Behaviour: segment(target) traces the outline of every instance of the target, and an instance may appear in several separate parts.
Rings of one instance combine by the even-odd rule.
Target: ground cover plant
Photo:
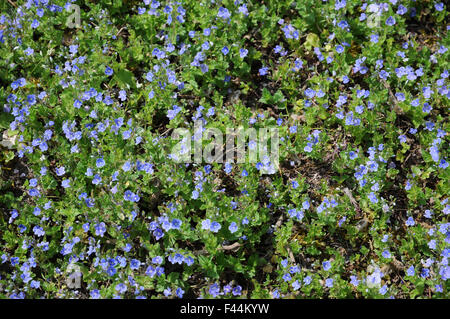
[[[70,1],[54,0],[4,0],[0,5],[0,298],[448,298],[450,223],[448,137],[449,62],[448,7],[441,1],[272,0],[199,1],[128,0]],[[256,161],[215,160],[177,161],[184,151],[173,147],[180,143],[171,133],[182,127],[193,134],[184,141],[206,147],[213,137],[203,137],[204,130],[214,128],[225,134],[227,128],[277,129],[278,161],[259,156]],[[256,139],[246,139],[246,150],[255,149]]]

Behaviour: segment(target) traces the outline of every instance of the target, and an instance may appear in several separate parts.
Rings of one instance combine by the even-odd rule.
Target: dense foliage
[[[131,0],[71,1],[79,6],[80,26],[76,22],[77,9],[63,0],[5,0],[0,2],[0,136],[0,298],[447,298],[449,286],[449,191],[448,136],[449,62],[448,12],[443,2],[424,0],[359,1],[355,0],[228,0],[143,1]],[[259,158],[257,163],[176,163],[171,149],[178,141],[170,136],[175,128],[194,130],[195,120],[225,132],[227,128],[277,128],[279,132],[279,165],[268,171],[263,169],[268,163]]]

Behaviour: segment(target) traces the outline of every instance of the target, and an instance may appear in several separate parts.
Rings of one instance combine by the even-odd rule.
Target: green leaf
[[[4,112],[0,112],[0,129],[6,129],[8,128],[10,123],[14,120],[14,116],[8,113]]]
[[[126,87],[127,88],[131,87],[132,88],[136,88],[136,82],[134,78],[133,73],[125,69],[122,69],[115,73],[114,79],[122,86]]]
[[[260,98],[259,102],[266,104],[270,104],[272,100],[272,96],[270,92],[265,88],[264,87],[262,94],[261,98]]]
[[[309,33],[306,38],[304,45],[307,50],[310,50],[315,47],[320,47],[320,40],[319,36],[313,33]]]

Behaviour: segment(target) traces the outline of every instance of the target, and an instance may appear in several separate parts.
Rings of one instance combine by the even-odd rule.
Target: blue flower
[[[40,287],[40,282],[38,281],[32,280],[30,284],[31,289],[32,288],[37,289]]]
[[[121,101],[125,101],[127,99],[126,92],[125,90],[120,90],[119,93],[119,98]]]
[[[205,230],[209,230],[211,226],[211,221],[209,219],[205,219],[207,220],[202,221],[202,229]]]
[[[128,190],[124,192],[124,199],[128,201],[134,202],[138,202],[140,199],[140,197],[136,194]]]
[[[39,237],[42,237],[45,233],[45,232],[42,227],[38,226],[34,226],[33,229],[34,234]]]
[[[222,18],[223,19],[229,19],[231,15],[231,14],[228,9],[224,8],[225,7],[220,7],[218,13],[218,17]]]
[[[436,249],[437,245],[436,247],[436,240],[430,240],[427,245],[429,245],[427,246],[431,249]]]
[[[127,130],[123,132],[122,133],[122,138],[125,140],[129,139],[131,136],[132,130],[130,129],[128,130]]]
[[[439,162],[439,151],[437,147],[438,146],[432,146],[431,148],[430,146],[429,152],[430,150],[430,154],[434,162]]]
[[[325,283],[326,287],[330,288],[333,287],[334,283],[334,279],[330,278],[329,278],[327,279],[326,279]]]
[[[189,256],[188,256],[184,258],[184,262],[185,262],[187,266],[191,266],[194,262],[194,261],[193,257]]]
[[[351,283],[354,287],[357,287],[358,286],[360,282],[357,278],[356,276],[352,275],[351,277],[350,275]]]
[[[62,167],[56,168],[56,172],[57,176],[61,176],[65,174],[65,168],[63,165]]]
[[[33,188],[29,190],[29,195],[33,197],[39,197],[41,196],[39,190],[35,188]]]
[[[164,236],[164,234],[162,230],[163,229],[158,228],[153,231],[153,235],[155,236],[156,240],[158,240]]]
[[[156,264],[160,265],[158,264],[162,264],[163,260],[161,256],[157,256],[152,258],[152,263]]]
[[[61,185],[63,185],[61,186],[65,188],[69,188],[71,187],[70,185],[70,181],[69,179],[65,179],[66,180],[63,180]]]
[[[228,162],[226,162],[224,166],[225,166],[224,169],[224,171],[228,174],[230,174],[232,169],[232,165]]]
[[[378,43],[379,39],[379,35],[377,34],[371,34],[370,37],[370,41],[374,43]]]
[[[108,66],[106,66],[105,70],[105,74],[108,76],[110,76],[114,73],[113,69]]]
[[[406,226],[414,226],[415,224],[415,222],[413,218],[411,217],[409,217],[406,222],[405,221]]]
[[[29,180],[29,185],[32,187],[36,187],[37,185],[37,179],[34,178]]]
[[[268,69],[270,68],[266,67],[263,67],[259,69],[259,74],[260,76],[264,76],[264,75],[268,74]]]
[[[120,282],[117,286],[116,284],[115,290],[118,292],[122,294],[126,292],[127,290],[127,288],[125,284],[121,283]]]
[[[139,268],[141,264],[141,262],[140,261],[136,259],[132,259],[130,262],[130,268],[134,270],[139,269]]]
[[[312,150],[312,147],[313,146],[312,143],[306,143],[308,144],[304,147],[304,151],[308,152],[308,153],[312,152],[313,148]]]
[[[405,14],[408,10],[407,8],[400,4],[398,8],[396,13],[400,15],[401,15]]]
[[[422,111],[425,113],[431,113],[429,112],[433,109],[429,103],[424,103],[423,106]]]
[[[241,58],[245,58],[247,55],[248,54],[248,50],[247,49],[241,48],[239,52]]]
[[[369,193],[368,197],[372,203],[378,203],[378,199],[374,192],[370,192],[372,193]]]
[[[216,108],[212,107],[210,108],[209,108],[206,114],[207,117],[210,117],[214,115],[215,113],[215,109]]]
[[[101,175],[95,174],[93,180],[92,179],[92,184],[97,185],[99,185],[101,183],[102,179],[100,176]]]
[[[339,27],[344,30],[350,27],[349,26],[349,25],[347,21],[343,20],[342,20],[338,23],[338,27]]]
[[[177,220],[176,218],[172,220],[171,225],[172,223],[172,228],[175,229],[180,229],[181,224],[182,226],[182,221],[178,219]]]
[[[96,166],[99,168],[103,167],[105,164],[105,162],[103,158],[98,158],[96,161]]]
[[[104,222],[100,222],[102,223],[97,224],[94,226],[95,230],[95,235],[102,237],[103,237],[103,236],[106,231],[106,224]]]
[[[209,288],[209,294],[213,297],[215,298],[219,296],[220,294],[220,286],[216,283],[212,284]]]
[[[417,98],[413,100],[412,99],[411,106],[416,107],[420,105],[420,100]]]
[[[221,228],[221,227],[220,223],[219,223],[215,221],[211,223],[210,230],[213,232],[217,233]]]
[[[429,269],[425,268],[423,268],[420,275],[422,278],[425,278],[429,277],[430,271]]]
[[[106,274],[111,277],[112,277],[117,273],[117,269],[115,267],[111,266],[109,266],[106,271]]]
[[[435,5],[435,9],[440,12],[441,11],[443,11],[445,7],[444,4],[445,3],[439,2],[441,3],[436,3]]]
[[[316,92],[312,89],[311,88],[307,88],[305,91],[305,95],[309,98],[311,99],[315,96]]]
[[[181,288],[177,288],[176,291],[176,295],[180,298],[182,298],[184,294],[185,291]]]
[[[37,29],[35,28],[39,27],[40,24],[38,20],[34,19],[31,24],[31,26],[33,29]]]
[[[169,120],[172,120],[181,110],[181,108],[176,105],[173,105],[172,109],[168,111],[167,118],[168,116]]]
[[[395,25],[396,21],[394,17],[391,16],[389,17],[388,18],[385,23],[387,24],[385,25],[391,26]]]
[[[229,229],[231,233],[235,233],[238,229],[237,223],[236,222],[232,222],[229,226],[229,228],[227,229]]]
[[[232,293],[234,296],[240,296],[242,291],[242,287],[238,285],[237,287],[236,285],[235,289],[234,287]]]
[[[74,102],[73,106],[78,109],[82,106],[82,102],[77,99],[74,101]]]

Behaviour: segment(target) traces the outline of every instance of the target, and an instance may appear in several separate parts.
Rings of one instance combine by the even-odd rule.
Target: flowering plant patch
[[[441,1],[388,0],[384,2],[356,0],[301,1],[163,0],[9,0],[0,2],[0,298],[448,298],[450,272],[449,173],[449,66],[448,7]]]

